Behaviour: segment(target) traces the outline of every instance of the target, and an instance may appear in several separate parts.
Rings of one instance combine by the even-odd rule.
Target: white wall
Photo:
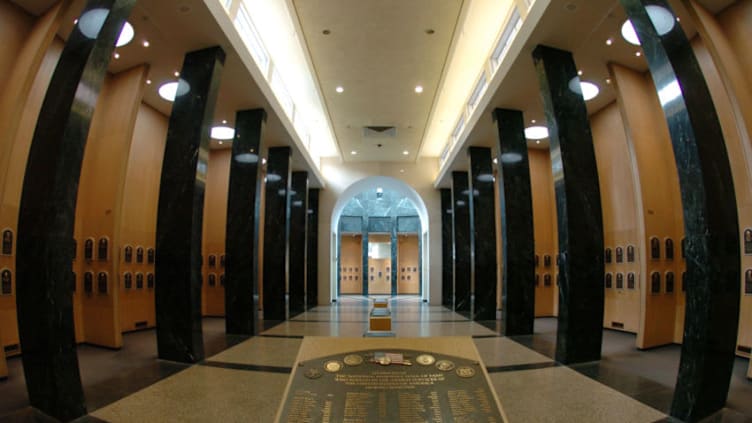
[[[332,230],[330,222],[334,207],[339,197],[347,187],[361,179],[372,176],[388,176],[404,182],[411,187],[420,195],[428,210],[429,226],[429,261],[428,265],[429,289],[429,300],[431,304],[441,304],[441,207],[439,191],[432,186],[438,172],[438,159],[421,159],[414,163],[373,163],[367,162],[343,163],[337,158],[322,158],[321,168],[327,187],[320,192],[319,207],[319,255],[318,262],[319,304],[328,304],[331,300],[331,246]]]

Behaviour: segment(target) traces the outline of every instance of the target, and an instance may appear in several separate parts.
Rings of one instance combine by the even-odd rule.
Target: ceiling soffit
[[[295,9],[332,122],[340,149],[346,161],[415,161],[437,90],[464,0],[381,0],[368,2],[345,0],[294,0]],[[373,136],[372,131],[363,131],[366,126],[395,127],[387,136]],[[423,93],[414,92],[417,85],[423,86]],[[338,86],[345,88],[341,94],[335,90]]]

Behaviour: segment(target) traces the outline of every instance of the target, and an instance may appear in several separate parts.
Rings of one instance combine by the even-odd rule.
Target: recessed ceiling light
[[[525,135],[527,139],[534,140],[538,140],[546,138],[550,135],[547,127],[543,126],[531,126],[525,129]]]
[[[262,158],[262,164],[266,164],[267,163],[267,159],[266,158]]]
[[[605,82],[608,84],[612,84],[610,83],[612,82],[610,78],[606,78]]]
[[[135,33],[133,28],[131,24],[126,21],[122,29],[116,44],[117,47],[121,47],[126,45],[132,41]]]
[[[531,121],[532,124],[535,124],[536,122],[535,118],[534,120],[533,118]]]
[[[425,32],[426,34],[431,35],[435,33],[435,31],[436,30],[428,28],[430,29],[426,29]]]
[[[494,164],[498,164],[498,158],[493,158],[493,162]]]
[[[151,85],[152,83],[151,79],[147,79],[146,82],[147,85]]]
[[[658,34],[659,35],[663,35],[671,31],[675,24],[675,19],[671,12],[665,8],[655,5],[650,5],[645,7],[650,19]],[[622,37],[631,44],[636,45],[640,45],[639,38],[630,20],[626,20],[623,24],[621,30]]]
[[[613,44],[613,40],[612,38],[608,38],[606,41],[606,45],[611,46]]]
[[[211,129],[211,138],[219,140],[229,140],[233,138],[235,133],[235,129],[227,126],[216,126]]]
[[[142,43],[143,47],[147,48],[150,47],[150,42],[148,40],[144,40]]]
[[[574,92],[582,95],[585,101],[588,101],[596,97],[599,93],[599,87],[593,83],[586,81],[582,81],[578,78],[574,78],[570,81],[569,86],[570,90]]]
[[[113,56],[115,59],[119,59],[120,58],[120,54],[116,52],[113,55]]]
[[[163,84],[159,87],[158,91],[160,96],[164,99],[168,101],[174,101],[177,96],[181,96],[187,94],[190,90],[190,85],[184,80],[180,79],[179,81],[174,81]]]
[[[542,142],[540,140],[536,140],[536,144],[540,144]]]
[[[640,57],[642,53],[640,51],[636,51],[638,52],[635,52],[635,56]]]
[[[223,141],[218,141],[219,146],[220,145],[223,145]]]
[[[404,169],[400,169],[400,173],[404,173],[406,171]]]
[[[176,71],[175,71],[173,75],[176,77],[179,77],[180,76],[180,72]]]
[[[341,86],[337,86],[335,89],[336,92],[338,93],[342,93],[344,92],[344,88]]]
[[[422,93],[423,91],[423,87],[421,85],[417,85],[414,90],[415,90],[416,93]]]
[[[582,70],[578,70],[577,74],[579,75],[577,76],[581,76],[583,75],[583,71]]]
[[[404,150],[402,154],[405,155],[409,155],[409,151],[405,150]]]
[[[358,154],[357,151],[353,150],[352,152],[351,150],[351,155],[356,155]]]
[[[222,120],[222,124],[227,124],[227,120]]]
[[[79,20],[77,17],[76,20],[75,18],[73,22],[75,26],[76,25],[77,25],[79,21]]]
[[[332,32],[328,29],[325,29],[321,32],[325,35],[330,35],[331,33]]]

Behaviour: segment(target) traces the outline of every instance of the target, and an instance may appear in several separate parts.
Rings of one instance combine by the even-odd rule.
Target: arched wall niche
[[[414,205],[421,223],[421,238],[423,247],[421,253],[422,281],[421,298],[426,302],[430,297],[430,289],[429,256],[430,252],[429,233],[429,219],[428,210],[423,199],[413,188],[401,180],[384,176],[370,176],[359,180],[351,184],[339,195],[333,208],[330,220],[331,236],[331,253],[334,258],[337,253],[337,241],[339,237],[339,222],[343,211],[349,202],[359,194],[365,191],[381,188],[386,191],[391,191],[405,197]],[[339,295],[336,274],[337,260],[330,260],[330,301],[336,300]]]

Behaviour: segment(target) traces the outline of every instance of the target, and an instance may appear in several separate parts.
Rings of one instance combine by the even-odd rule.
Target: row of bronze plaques
[[[550,274],[547,273],[543,275],[543,285],[544,287],[548,287],[552,286],[552,278]],[[540,275],[536,273],[535,276],[535,287],[539,287],[540,285]],[[559,275],[558,272],[555,276],[557,287],[559,284]]]
[[[340,267],[340,273],[359,273],[359,267]],[[417,272],[417,267],[402,267],[401,270],[402,273],[411,272]],[[389,273],[391,267],[386,267],[385,272]],[[375,268],[370,266],[370,272],[374,272]],[[381,272],[379,272],[379,276],[381,276]]]
[[[208,285],[209,287],[213,287],[217,286],[217,275],[214,273],[209,273],[207,277],[208,281]],[[223,273],[219,275],[219,286],[224,287],[225,285],[225,274]],[[201,275],[201,283],[203,286],[203,275]]]
[[[340,281],[359,281],[359,275],[342,275]],[[411,279],[411,275],[401,275],[400,280],[405,281],[405,280],[410,281]],[[387,281],[391,281],[391,276],[387,273],[386,278]],[[375,276],[370,274],[370,281],[375,281]],[[382,272],[378,272],[378,278],[383,278]]]
[[[545,254],[547,255],[543,255],[543,266],[546,267],[551,267],[552,262],[552,258],[551,255]],[[534,257],[534,263],[535,267],[539,267],[540,263],[539,256],[537,253]],[[558,266],[560,263],[560,259],[558,253],[556,256],[556,265]]]
[[[662,276],[660,272],[656,271],[651,273],[650,290],[650,294],[658,294],[662,293],[670,294],[674,292],[675,288],[675,274],[671,271],[665,272],[665,290],[662,290]],[[614,274],[610,273],[605,273],[605,289],[625,289],[624,282],[625,277],[624,273],[616,273],[614,287]],[[630,272],[626,274],[626,289],[633,290],[638,289],[635,273]],[[682,272],[682,292],[686,292],[686,272]]]
[[[105,262],[109,261],[109,239],[106,237],[101,237],[96,243],[96,261]],[[155,249],[151,247],[147,249],[145,254],[144,247],[138,246],[135,250],[135,259],[136,263],[144,263],[144,259],[145,255],[148,264],[155,264]],[[95,238],[87,238],[84,242],[84,260],[90,262],[94,260],[94,250]],[[134,250],[132,246],[127,245],[123,247],[123,258],[125,263],[133,263]],[[73,259],[77,259],[77,242],[74,238],[73,245]]]

